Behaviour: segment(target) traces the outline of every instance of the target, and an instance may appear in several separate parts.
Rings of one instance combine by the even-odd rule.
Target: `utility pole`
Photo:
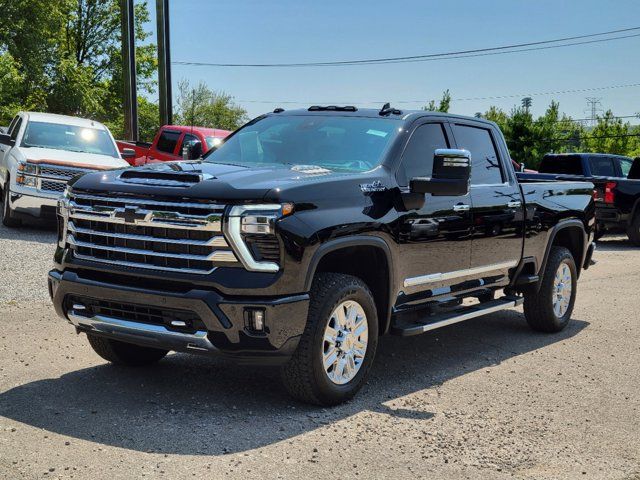
[[[592,127],[596,127],[598,114],[602,112],[602,110],[600,107],[602,98],[590,97],[586,97],[588,107],[585,111],[589,116]]]
[[[137,92],[136,71],[135,42],[134,17],[134,0],[120,0],[121,16],[122,48],[124,90],[124,128],[126,140],[137,141],[139,137],[138,126]]]
[[[172,108],[172,91],[171,72],[170,49],[170,43],[169,0],[156,0],[157,35],[158,61],[159,112],[160,112],[160,126],[171,124],[173,115]]]
[[[532,98],[530,97],[526,97],[522,99],[522,105],[527,113],[529,113],[529,111],[532,105]]]

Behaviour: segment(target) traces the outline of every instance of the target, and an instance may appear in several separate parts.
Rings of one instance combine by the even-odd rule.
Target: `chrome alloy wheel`
[[[361,305],[354,301],[348,300],[339,304],[331,314],[324,332],[322,361],[325,372],[330,380],[334,383],[340,385],[346,384],[354,378],[360,369],[364,361],[367,349],[369,328],[366,315]]]
[[[560,318],[564,316],[568,309],[571,301],[572,289],[573,288],[571,271],[569,267],[566,263],[561,263],[554,278],[552,298],[554,312],[557,318]]]

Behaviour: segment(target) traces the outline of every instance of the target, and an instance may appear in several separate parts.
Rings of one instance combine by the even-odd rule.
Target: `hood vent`
[[[202,174],[187,172],[166,172],[150,171],[131,169],[123,172],[120,176],[120,180],[129,183],[164,186],[184,186],[199,183],[204,179]]]

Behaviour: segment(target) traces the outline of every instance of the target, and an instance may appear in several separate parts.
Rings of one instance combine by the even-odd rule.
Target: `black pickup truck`
[[[594,183],[596,206],[596,240],[606,233],[626,233],[634,245],[640,246],[640,180],[640,158],[633,159],[620,155],[585,153],[573,153],[569,154],[546,154],[542,160],[538,173],[517,173],[519,180],[549,180],[588,181]]]
[[[574,306],[578,276],[589,266],[593,248],[594,207],[592,183],[517,181],[502,134],[495,124],[475,118],[426,112],[403,112],[386,106],[381,110],[318,106],[286,112],[280,109],[252,120],[200,160],[84,175],[72,181],[59,205],[59,235],[54,267],[47,279],[56,312],[85,334],[97,354],[115,364],[142,365],[158,361],[170,351],[222,355],[238,361],[281,365],[284,384],[293,396],[307,402],[331,406],[350,398],[362,386],[373,361],[380,334],[414,335],[523,304],[526,320],[535,331],[556,332],[567,326]]]

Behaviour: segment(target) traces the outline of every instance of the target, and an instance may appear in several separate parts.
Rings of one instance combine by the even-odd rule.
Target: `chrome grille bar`
[[[164,201],[147,198],[110,197],[105,195],[72,194],[68,200],[67,242],[75,257],[79,259],[121,266],[165,271],[207,274],[221,266],[239,265],[237,258],[222,233],[222,217],[225,207],[217,204],[190,202]]]

